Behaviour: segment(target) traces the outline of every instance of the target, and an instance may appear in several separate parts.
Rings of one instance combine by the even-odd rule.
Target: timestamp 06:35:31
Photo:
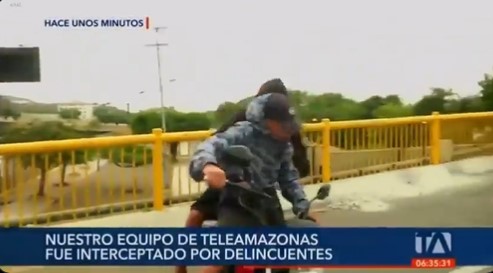
[[[456,260],[453,258],[416,258],[411,260],[411,267],[414,268],[455,268],[456,266]]]

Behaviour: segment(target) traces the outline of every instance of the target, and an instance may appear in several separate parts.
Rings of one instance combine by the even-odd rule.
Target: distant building
[[[79,117],[80,120],[90,120],[94,119],[94,109],[97,105],[98,104],[88,103],[78,102],[75,102],[71,103],[59,103],[57,106],[59,112],[62,110],[71,109],[75,109],[79,111],[81,113]]]

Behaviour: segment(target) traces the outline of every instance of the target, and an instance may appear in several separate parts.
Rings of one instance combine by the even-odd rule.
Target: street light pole
[[[126,103],[127,111],[127,113],[130,117],[130,102]],[[141,95],[145,93],[145,91],[140,91],[136,94]],[[131,102],[133,99],[130,99]]]
[[[162,46],[166,46],[169,44],[165,43],[159,43],[159,41],[156,37],[156,42],[157,43],[145,45],[148,46],[156,47],[158,71],[159,87],[160,96],[161,118],[161,123],[163,131],[166,131],[166,121],[164,103],[164,94],[162,78],[161,59],[160,53],[160,49]],[[166,27],[155,27],[154,30],[156,34],[160,31],[158,30],[164,30],[168,28]]]

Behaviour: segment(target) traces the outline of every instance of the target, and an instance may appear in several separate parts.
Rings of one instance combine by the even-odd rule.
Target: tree
[[[393,118],[400,117],[411,116],[413,115],[413,111],[412,106],[408,105],[401,105],[393,103],[389,103],[382,105],[373,111],[372,115],[373,117],[378,118]]]
[[[289,91],[289,99],[291,104],[296,110],[296,112],[300,119],[305,122],[314,122],[312,121],[316,118],[309,118],[314,115],[310,112],[312,112],[308,106],[309,103],[314,96],[305,91],[293,90],[294,91]]]
[[[63,109],[59,111],[59,116],[63,119],[79,119],[81,113],[78,109],[72,108],[66,108],[68,109]]]
[[[442,113],[446,113],[446,104],[449,100],[451,96],[456,94],[450,89],[436,88],[432,88],[431,94],[425,96],[419,101],[414,105],[413,110],[416,115],[430,115],[432,112],[437,111]]]
[[[383,99],[384,103],[384,104],[388,104],[401,105],[403,104],[401,98],[397,95],[393,94],[395,95],[389,95],[387,96]]]
[[[192,112],[186,113],[176,112],[169,112],[167,116],[167,131],[173,132],[195,131],[200,130],[207,130],[211,129],[211,122],[205,114],[197,112]]]
[[[221,104],[220,104],[215,112],[215,116],[214,117],[217,124],[222,124],[231,119],[241,108],[241,106],[235,103],[229,102],[225,102]]]
[[[219,120],[216,119],[216,111],[212,110],[213,111],[208,111],[204,112],[204,114],[211,123],[211,127],[214,128],[216,128],[222,125]]]
[[[305,106],[303,106],[299,114],[300,114],[303,121],[310,121],[314,119],[320,120],[324,118],[329,118],[334,121],[341,120],[361,119],[364,115],[365,109],[359,104],[356,101],[346,98],[340,94],[336,93],[326,93],[321,95],[309,97]]]
[[[105,106],[101,106],[95,107],[93,114],[102,123],[124,124],[129,124],[131,119],[131,114],[126,111],[117,108],[112,106],[108,106],[104,105]]]
[[[20,117],[20,113],[13,103],[6,97],[2,96],[0,96],[0,117],[2,117],[6,119],[10,118],[17,119]]]
[[[211,127],[211,122],[207,115],[203,113],[192,112],[188,113],[184,113],[176,111],[168,111],[166,114],[166,131],[171,132],[193,131],[200,130],[209,130]],[[135,114],[130,124],[133,134],[146,134],[151,133],[154,128],[161,128],[161,114],[154,111],[145,111]]]
[[[480,112],[485,111],[485,107],[483,103],[482,98],[479,96],[466,96],[468,97],[463,97],[457,102],[459,103],[458,108],[458,112],[462,113],[473,112]]]
[[[364,113],[363,118],[368,119],[374,118],[373,113],[374,115],[375,110],[385,104],[384,98],[380,97],[382,96],[372,96],[369,98],[365,100],[360,103],[362,107],[363,107],[365,112]]]
[[[59,163],[61,165],[60,182],[56,184],[63,187],[70,185],[65,180],[66,173],[67,169],[67,166],[71,164],[81,164],[86,162],[86,155],[81,151],[73,151],[71,152],[67,152],[61,153],[61,157],[60,155],[58,159],[58,165]],[[77,138],[81,137],[83,136],[77,136]]]
[[[291,90],[293,91],[289,91],[289,98],[292,105],[302,107],[306,105],[307,104],[310,97],[310,96],[307,91]]]
[[[17,120],[21,115],[21,114],[12,108],[9,108],[1,110],[2,112],[1,116],[5,118],[5,119],[12,118],[15,120]]]
[[[11,128],[2,138],[2,143],[18,143],[38,141],[57,140],[76,138],[81,137],[81,133],[73,128],[67,126],[60,122],[49,121],[40,123],[27,124],[27,126],[19,126]],[[83,163],[86,157],[82,152],[77,151],[42,154],[21,155],[20,159],[24,167],[32,166],[40,170],[40,177],[37,195],[41,197],[45,195],[46,174],[51,167],[62,166],[61,173],[60,185],[68,185],[64,180],[66,168],[68,164],[78,164]]]
[[[489,74],[485,74],[483,80],[482,80],[478,83],[481,88],[480,92],[481,98],[482,103],[485,110],[489,111],[493,111],[493,75]]]
[[[135,114],[130,124],[131,129],[134,135],[135,134],[148,134],[152,132],[152,129],[157,128],[161,128],[162,123],[161,122],[161,116],[158,112],[152,111],[145,111]]]
[[[166,114],[166,131],[171,132],[193,131],[200,130],[210,130],[212,123],[206,114],[202,113],[183,113],[175,111],[168,111]],[[141,112],[135,115],[130,125],[133,133],[138,134],[151,133],[153,128],[161,128],[161,117],[160,113],[153,111],[144,111],[146,112]],[[170,151],[174,159],[176,159],[178,146],[178,142],[169,143],[170,147]]]

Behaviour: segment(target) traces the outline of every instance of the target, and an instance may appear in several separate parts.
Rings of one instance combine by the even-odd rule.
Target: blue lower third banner
[[[0,229],[0,265],[138,265],[232,265],[273,266],[362,267],[400,267],[433,268],[472,265],[493,265],[493,228],[468,228],[434,229],[412,228],[377,228],[257,229],[239,229],[207,228],[201,229],[169,228],[22,228],[20,229]]]

